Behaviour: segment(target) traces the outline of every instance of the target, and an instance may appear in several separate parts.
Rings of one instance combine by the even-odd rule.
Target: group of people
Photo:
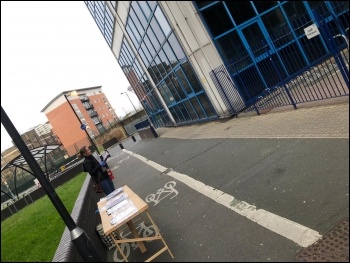
[[[93,182],[97,182],[100,181],[103,192],[107,195],[114,191],[115,187],[113,182],[110,178],[106,171],[108,167],[107,163],[103,160],[99,161],[94,157],[91,150],[87,146],[83,146],[80,150],[78,154],[80,157],[84,158],[83,166],[85,171],[89,173],[91,176],[93,180]]]

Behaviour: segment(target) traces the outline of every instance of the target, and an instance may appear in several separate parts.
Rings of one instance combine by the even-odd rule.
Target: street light
[[[90,136],[86,128],[88,127],[84,124],[82,122],[74,109],[71,104],[68,98],[68,96],[73,95],[71,96],[76,96],[78,95],[76,91],[73,91],[68,94],[64,94],[64,96],[71,108],[74,113],[79,121],[81,125],[81,129],[84,130],[90,141],[94,147],[98,154],[99,156],[100,154],[100,153],[98,149]]]
[[[65,223],[70,232],[72,242],[76,247],[78,251],[82,257],[84,261],[91,262],[102,262],[102,260],[96,249],[92,246],[91,241],[84,231],[78,227],[65,206],[55,191],[53,187],[45,176],[43,171],[22,139],[20,135],[4,110],[1,105],[1,122],[16,146],[40,183],[49,198],[59,214]]]
[[[134,109],[140,120],[141,122],[142,120],[139,115],[134,105],[130,99],[127,93],[126,92],[122,92],[121,95],[124,94],[126,94]]]

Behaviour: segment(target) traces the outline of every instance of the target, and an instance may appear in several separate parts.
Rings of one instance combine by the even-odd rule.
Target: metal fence
[[[254,47],[252,52],[246,51],[231,59],[228,66],[221,66],[213,70],[210,75],[231,115],[235,115],[240,112],[255,111],[259,114],[260,110],[283,106],[292,105],[296,110],[297,104],[349,95],[349,43],[348,39],[349,21],[349,13],[348,2],[338,2],[332,6],[336,11],[326,9],[322,6],[313,10],[315,21],[311,20],[308,13],[293,21],[293,30],[283,28],[270,35],[269,44],[264,39]],[[304,34],[304,29],[316,23],[320,34],[310,39]]]

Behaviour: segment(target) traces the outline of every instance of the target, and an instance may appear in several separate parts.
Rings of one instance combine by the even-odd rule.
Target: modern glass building
[[[320,35],[309,39],[304,29],[318,21],[316,16],[320,15],[333,32],[337,33],[348,39],[349,4],[343,1],[128,1],[85,1],[86,5],[119,63],[145,110],[156,127],[187,124],[227,117],[232,113],[232,104],[243,108],[253,104],[267,90],[273,89],[330,56],[332,52],[324,39]],[[224,77],[232,88],[228,93],[219,78]],[[336,41],[338,48],[346,48],[346,43],[341,38]],[[348,95],[348,89],[335,95]]]

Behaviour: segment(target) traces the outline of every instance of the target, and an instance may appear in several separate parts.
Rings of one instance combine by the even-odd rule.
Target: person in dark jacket
[[[115,187],[113,182],[109,177],[106,171],[106,166],[107,166],[106,162],[100,161],[100,162],[92,155],[92,151],[87,147],[85,146],[81,148],[79,152],[80,156],[85,158],[83,165],[86,171],[93,177],[93,181],[96,182],[98,181],[98,177],[100,177],[101,183],[102,188],[105,194],[107,195],[114,191]]]

